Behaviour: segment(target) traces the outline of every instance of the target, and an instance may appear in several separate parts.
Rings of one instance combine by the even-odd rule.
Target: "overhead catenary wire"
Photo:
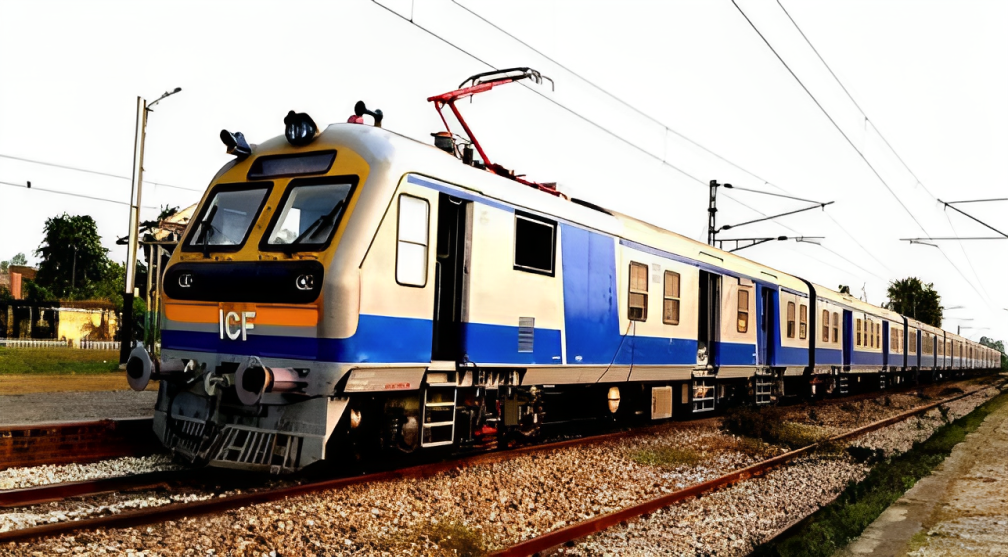
[[[0,158],[8,159],[67,170],[119,179],[126,180],[132,180],[133,177],[94,170],[68,165],[32,159],[16,156],[4,154],[0,154]],[[165,187],[187,191],[202,192],[204,189],[193,188],[152,181],[146,179],[144,183],[160,187]]]
[[[802,29],[783,5],[780,0],[776,0],[778,5],[807,44],[826,68],[830,74],[862,116],[867,124],[870,124],[880,138],[889,150],[896,158],[903,167],[913,178],[916,182],[916,184],[921,186],[924,191],[933,199],[939,202],[945,203],[946,207],[947,207],[951,204],[943,202],[934,195],[927,187],[924,183],[914,172],[899,154],[893,147],[881,131],[875,124],[874,121],[869,118],[867,114],[856,101],[852,95],[826,61],[812,43]],[[964,238],[960,238],[959,244],[960,250],[969,265],[973,271],[973,274],[984,293],[986,294],[987,292],[982,280],[973,268],[973,264],[961,241]],[[999,198],[995,199],[975,200],[970,200],[955,202],[951,203],[967,203],[974,202],[997,201],[1008,201],[1008,198]],[[940,246],[934,245],[932,246],[938,248],[948,262],[954,267],[955,267],[948,256]],[[972,216],[960,211],[965,215],[982,224],[987,227],[1000,233],[1000,232]],[[967,280],[967,282],[975,292],[979,293],[971,281]],[[946,214],[946,216],[950,225],[955,230],[954,226]],[[890,188],[890,192],[895,196],[895,194]],[[966,277],[960,272],[965,281]],[[989,296],[987,296],[988,304],[990,301]],[[735,4],[737,8],[741,11],[737,4]],[[749,25],[752,25],[751,20]],[[772,46],[770,50],[773,50]],[[786,62],[784,66],[787,66]],[[808,92],[807,88],[805,92]],[[905,205],[903,209],[906,209]],[[926,245],[932,245],[931,243]],[[766,42],[765,37],[764,40]],[[809,93],[810,97],[811,93]],[[956,233],[957,237],[958,233]]]
[[[0,185],[19,188],[31,191],[41,191],[47,193],[71,196],[75,197],[127,206],[131,206],[129,202],[99,197],[83,194],[65,191],[50,189],[34,185],[30,186],[26,184],[4,181],[0,181]],[[150,209],[157,209],[157,207],[149,206],[143,206],[143,208]]]
[[[522,82],[516,82],[527,90],[575,117],[589,124],[597,129],[622,143],[672,169],[693,181],[706,187],[708,183],[673,164],[597,122],[579,113],[573,109],[533,88]],[[484,65],[492,69],[498,69],[494,65],[418,23],[412,17],[408,18],[376,0],[372,0],[372,2],[397,17],[411,24],[436,39]],[[726,195],[726,197],[755,212],[764,216],[766,215],[745,203]],[[794,229],[782,224],[782,226],[793,232],[798,233]]]
[[[926,235],[930,234],[916,216],[905,204],[862,151],[839,125],[783,58],[735,0],[730,0],[737,10],[785,68],[834,127],[861,158],[871,171],[908,215]],[[956,268],[960,275],[974,291],[989,304],[989,298],[983,295],[971,281],[967,279],[951,260],[946,252],[939,246],[939,250],[950,265]],[[925,191],[931,195],[925,186]],[[918,179],[919,184],[923,185]]]
[[[787,194],[792,193],[732,161],[692,139],[619,97],[514,35],[475,11],[462,4],[457,0],[451,0],[454,4],[486,24],[532,51],[618,103],[628,108],[637,114],[714,157],[771,187]],[[877,257],[855,238],[851,232],[831,215],[827,213],[831,221],[863,251],[883,268],[892,273],[882,260]],[[793,232],[797,232],[793,228],[780,224]],[[414,24],[411,10],[410,22]],[[543,96],[537,90],[532,91]],[[767,214],[755,211],[763,216]],[[733,197],[725,196],[734,201]],[[751,209],[749,205],[741,204]],[[705,232],[698,237],[702,238]],[[770,192],[759,192],[767,194]]]

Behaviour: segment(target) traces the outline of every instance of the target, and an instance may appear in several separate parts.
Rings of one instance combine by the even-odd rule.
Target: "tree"
[[[95,284],[101,281],[106,275],[110,261],[107,256],[108,250],[102,246],[96,223],[90,215],[70,216],[65,213],[61,216],[47,219],[44,227],[45,238],[34,254],[41,259],[35,281],[61,299],[77,299],[93,297]]]
[[[924,283],[916,277],[908,277],[908,278],[890,282],[887,292],[889,300],[884,306],[888,309],[936,327],[941,327],[943,316],[943,309],[940,296],[933,288],[933,283]]]
[[[838,289],[841,294],[850,294],[850,287],[846,285],[839,285]]]
[[[180,206],[175,206],[173,207],[167,204],[162,206],[161,205],[161,210],[156,220],[157,223],[164,219],[172,216],[178,213]]]
[[[992,339],[985,336],[982,336],[978,342],[983,345],[996,350],[1000,352],[1001,356],[1001,369],[1003,370],[1008,369],[1008,356],[1006,356],[1004,344],[1001,340],[995,341]]]
[[[0,272],[5,273],[8,271],[10,266],[22,266],[27,265],[27,259],[24,253],[18,253],[12,257],[9,261],[0,261]]]

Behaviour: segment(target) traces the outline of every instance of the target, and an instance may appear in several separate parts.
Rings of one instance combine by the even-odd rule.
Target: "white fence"
[[[73,348],[89,350],[114,350],[118,351],[120,348],[120,342],[116,341],[97,341],[81,340],[77,346],[73,346],[71,342],[59,340],[16,339],[6,339],[0,338],[0,347],[13,348]]]

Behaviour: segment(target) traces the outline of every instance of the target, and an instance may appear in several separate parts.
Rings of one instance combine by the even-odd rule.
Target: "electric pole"
[[[145,99],[137,96],[137,112],[135,136],[134,164],[132,178],[132,182],[127,263],[120,337],[120,365],[125,364],[129,356],[134,338],[132,313],[135,293],[135,270],[136,264],[139,227],[139,216],[141,204],[143,166],[145,134],[147,115],[153,106],[165,98],[181,91],[179,86],[172,91],[166,92],[156,100],[148,105]]]

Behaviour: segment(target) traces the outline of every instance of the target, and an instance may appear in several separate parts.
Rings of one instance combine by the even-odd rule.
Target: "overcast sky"
[[[93,215],[114,259],[126,259],[114,239],[127,233],[130,181],[16,160],[20,158],[126,176],[131,174],[137,95],[152,100],[175,86],[184,90],[155,107],[148,124],[143,217],[152,218],[160,205],[185,206],[195,202],[216,170],[229,159],[217,135],[222,128],[242,131],[253,144],[282,133],[287,110],[306,111],[320,124],[345,121],[357,99],[385,112],[385,127],[426,142],[441,123],[426,97],[452,89],[467,76],[493,67],[530,66],[553,78],[556,88],[508,86],[460,106],[492,159],[538,180],[560,182],[562,190],[704,242],[708,179],[835,204],[818,210],[722,233],[722,237],[825,236],[821,246],[791,241],[769,243],[742,251],[745,256],[834,288],[841,283],[880,305],[889,281],[913,275],[936,285],[947,309],[945,327],[971,337],[1008,338],[1008,295],[999,283],[1006,269],[1003,241],[935,242],[938,247],[900,242],[907,237],[996,235],[936,201],[1005,197],[1008,133],[1008,3],[997,1],[738,1],[739,6],[829,114],[825,115],[730,0],[647,2],[390,0],[330,2],[4,2],[0,7],[0,260],[24,251],[33,263],[46,218],[64,213]],[[718,224],[736,223],[802,207],[802,202],[722,190]],[[959,206],[997,228],[1006,229],[1005,202]],[[785,8],[854,99],[849,98],[788,17]],[[465,7],[553,59],[556,64],[481,20]],[[42,188],[107,199],[115,203],[44,192]]]

